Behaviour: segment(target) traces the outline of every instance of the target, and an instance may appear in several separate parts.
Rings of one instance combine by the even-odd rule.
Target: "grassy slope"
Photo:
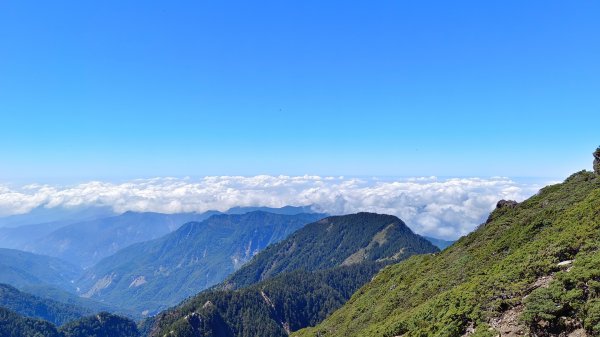
[[[596,335],[600,332],[600,306],[597,298],[600,285],[600,178],[589,172],[579,172],[560,184],[546,187],[536,195],[513,208],[501,208],[492,213],[488,222],[438,255],[415,256],[405,261],[382,270],[373,281],[362,288],[339,310],[317,327],[302,330],[293,336],[460,336],[472,324],[475,328],[474,336],[496,336],[496,331],[488,331],[490,319],[509,309],[524,305],[523,323],[527,329],[538,330],[548,335],[551,329],[568,329],[561,316],[572,317],[591,334]],[[548,288],[531,289],[536,280],[545,275],[554,275],[554,279]],[[558,262],[575,259],[573,268],[569,272],[559,270]]]

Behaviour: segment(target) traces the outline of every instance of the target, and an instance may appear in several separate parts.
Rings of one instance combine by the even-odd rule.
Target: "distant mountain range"
[[[241,266],[264,248],[283,239],[306,224],[325,217],[320,213],[288,215],[255,211],[250,213],[229,215],[215,215],[201,222],[189,222],[175,231],[158,239],[136,244],[124,249],[104,259],[85,272],[84,276],[77,282],[81,295],[125,308],[136,310],[140,313],[151,314],[177,303],[183,299],[219,282]]]
[[[424,238],[433,244],[441,250],[442,250],[452,245],[452,244],[457,241],[451,240],[444,240],[442,239],[425,236],[424,237]]]
[[[0,217],[0,228],[7,227],[15,227],[29,225],[48,223],[56,223],[60,225],[65,225],[73,223],[103,218],[116,215],[112,208],[108,207],[47,207],[46,205],[37,207],[26,213],[2,217]]]
[[[223,213],[228,214],[243,214],[256,211],[268,212],[269,213],[287,215],[295,215],[305,213],[321,213],[315,211],[312,206],[284,206],[279,208],[267,207],[233,207]]]
[[[269,246],[215,289],[201,293],[177,307],[160,314],[154,322],[151,331],[153,336],[161,336],[171,331],[176,335],[206,336],[210,335],[227,336],[286,336],[289,332],[318,323],[343,304],[361,286],[367,282],[383,266],[400,261],[414,254],[432,253],[440,251],[428,241],[415,234],[399,219],[393,216],[365,213],[329,217],[305,226],[281,242]]]
[[[57,257],[85,268],[90,267],[102,259],[132,244],[158,238],[171,232],[185,223],[192,221],[202,221],[217,212],[172,214],[127,212],[120,215],[67,225],[56,230],[24,247],[26,250]]]
[[[68,291],[75,291],[74,281],[78,279],[82,272],[81,268],[61,260],[57,258],[25,252],[16,250],[0,248],[0,283],[9,284],[18,288],[38,286],[44,285],[51,286]]]
[[[108,310],[134,317],[152,314],[219,282],[250,260],[256,253],[286,237],[306,224],[327,216],[313,212],[310,206],[297,207],[287,206],[280,208],[258,207],[234,207],[225,213],[217,212],[169,214],[127,212],[120,215],[102,216],[110,213],[108,209],[96,209],[72,211],[37,209],[30,214],[0,219],[14,227],[0,228],[0,244],[15,246],[47,255],[29,253],[12,249],[0,249],[0,280],[41,299],[64,304],[86,313]],[[349,261],[336,261],[317,266],[308,251],[297,252],[294,260],[268,261],[263,257],[273,255],[264,253],[226,282],[227,289],[239,288],[272,278],[281,273],[303,270],[320,270],[353,264],[353,259],[375,260],[370,255],[371,245],[358,254],[348,257]],[[321,287],[327,284],[324,279],[336,279],[335,271],[322,274],[307,274],[301,277],[316,282]],[[385,263],[358,267],[364,276],[371,275]],[[248,271],[259,266],[264,269],[253,278],[248,278]],[[26,224],[37,219],[57,221],[37,224]],[[348,287],[339,288],[333,287],[333,291],[348,294]],[[317,234],[319,238],[334,241],[341,239]],[[357,285],[367,282],[355,273]],[[76,219],[88,219],[78,222],[65,218],[70,214]],[[317,242],[305,243],[304,247],[319,246]],[[344,297],[332,296],[339,299],[337,306],[345,301]],[[297,268],[298,260],[307,264],[302,268]],[[400,260],[405,256],[397,255],[394,259]],[[323,263],[332,257],[322,257]],[[429,239],[438,244],[445,242]],[[335,256],[344,255],[336,251]],[[80,266],[89,268],[85,272]],[[264,267],[265,260],[270,267]]]
[[[175,230],[185,223],[194,221],[198,222],[206,219],[213,215],[224,213],[217,211],[209,211],[202,213],[178,213],[174,214],[127,212],[119,215],[103,216],[112,212],[104,208],[93,208],[76,210],[52,209],[42,208],[34,209],[31,213],[4,218],[0,218],[0,223],[10,224],[14,227],[0,228],[0,247],[16,249],[60,258],[83,268],[88,268],[102,259],[132,244],[158,238]],[[292,206],[287,206],[280,208],[258,207],[236,207],[226,211],[225,214],[241,214],[259,210],[271,213],[292,215],[303,213],[314,213],[309,206],[296,207]],[[39,222],[39,220],[60,219],[52,222]],[[73,218],[65,219],[70,214]]]

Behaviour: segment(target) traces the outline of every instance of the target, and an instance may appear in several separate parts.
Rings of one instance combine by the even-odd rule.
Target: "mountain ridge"
[[[157,239],[132,245],[104,259],[87,271],[77,284],[81,289],[81,295],[115,304],[122,307],[143,311],[153,312],[168,305],[174,305],[185,298],[217,283],[269,244],[281,240],[297,229],[312,221],[320,219],[323,215],[317,213],[288,215],[257,211],[249,213],[229,215],[225,214],[215,215],[201,222],[188,222],[175,231]]]
[[[291,335],[295,337],[322,336],[406,336],[484,336],[529,334],[540,336],[562,336],[571,333],[583,336],[600,334],[600,303],[598,296],[600,288],[595,288],[600,279],[600,179],[593,172],[581,171],[567,178],[563,183],[545,187],[536,195],[520,203],[500,203],[483,225],[439,254],[414,256],[400,263],[386,267],[369,283],[356,292],[346,304],[314,328],[307,328]]]
[[[237,288],[252,284],[286,271],[299,269],[312,270],[326,269],[342,265],[349,265],[365,260],[375,261],[382,256],[394,259],[400,259],[403,254],[400,250],[389,256],[389,249],[396,247],[427,249],[431,252],[438,251],[430,242],[413,233],[405,223],[395,216],[364,212],[350,215],[331,216],[314,223],[309,224],[280,243],[268,247],[260,254],[225,281],[226,286],[230,288]],[[376,227],[366,228],[360,228],[350,236],[346,235],[351,229],[345,219],[350,219],[356,223],[366,222],[377,223]],[[335,249],[327,251],[325,256],[313,253],[333,242],[337,245]],[[406,235],[410,236],[411,240],[404,239]],[[392,240],[394,245],[385,244]],[[320,228],[327,226],[324,232]],[[305,234],[311,232],[315,233],[311,235]],[[421,239],[412,241],[416,237]]]
[[[308,224],[278,243],[271,245],[257,255],[247,264],[233,274],[220,285],[196,295],[178,306],[160,314],[153,323],[152,336],[161,336],[171,331],[179,335],[203,336],[217,330],[226,332],[228,336],[248,336],[263,335],[282,337],[300,328],[318,323],[345,302],[355,290],[368,281],[384,265],[398,261],[416,253],[432,253],[440,251],[425,239],[415,234],[398,217],[364,212],[350,215],[330,217]],[[201,320],[219,323],[211,324],[199,324]]]

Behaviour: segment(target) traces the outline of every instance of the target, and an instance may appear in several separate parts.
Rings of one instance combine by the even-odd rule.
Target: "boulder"
[[[496,206],[497,209],[506,208],[512,208],[518,205],[519,204],[515,201],[511,200],[499,200]]]

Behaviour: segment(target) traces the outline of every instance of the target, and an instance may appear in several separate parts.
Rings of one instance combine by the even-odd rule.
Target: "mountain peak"
[[[365,221],[380,221],[392,223],[401,223],[404,228],[405,226],[408,230],[408,227],[401,219],[396,216],[387,214],[383,214],[370,212],[358,212],[358,213],[333,216],[325,219],[346,219],[359,220],[361,219]]]
[[[259,254],[249,263],[241,268],[226,281],[226,287],[240,288],[275,276],[282,273],[297,270],[313,271],[349,265],[366,261],[384,262],[399,261],[417,253],[433,253],[439,251],[430,242],[412,232],[401,219],[391,215],[363,212],[354,214],[331,216],[305,226],[284,240],[269,247]]]

